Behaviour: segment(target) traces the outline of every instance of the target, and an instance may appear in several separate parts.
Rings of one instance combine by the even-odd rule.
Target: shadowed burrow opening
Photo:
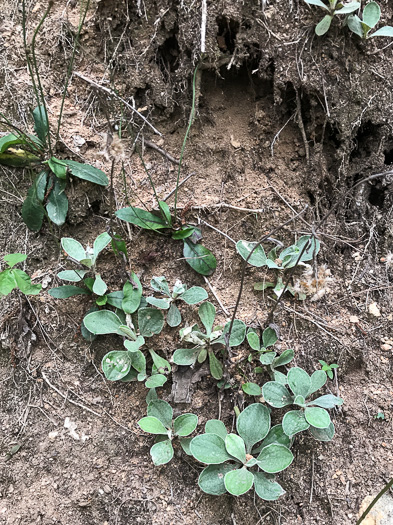
[[[388,137],[388,138],[384,152],[384,163],[385,165],[389,165],[393,164],[393,139],[392,137]]]
[[[381,135],[381,126],[374,124],[370,121],[366,121],[365,123],[360,126],[353,140],[353,144],[354,146],[350,156],[350,160],[357,159],[363,159],[369,157],[373,153],[377,151],[380,143]]]
[[[368,200],[370,204],[379,208],[382,209],[385,203],[386,191],[387,188],[382,186],[382,182],[378,181],[374,181],[376,182],[373,182],[369,191]]]
[[[179,66],[179,60],[180,50],[177,37],[177,31],[173,31],[175,32],[163,42],[158,48],[156,54],[156,62],[163,75],[165,82],[169,81],[171,73],[177,70]]]
[[[218,16],[216,20],[218,28],[216,38],[219,49],[223,52],[229,52],[231,55],[234,51],[236,46],[236,37],[239,31],[240,25],[238,21],[228,18],[224,16]]]

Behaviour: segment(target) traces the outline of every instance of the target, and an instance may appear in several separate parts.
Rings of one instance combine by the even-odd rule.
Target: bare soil
[[[164,274],[172,285],[178,277],[189,285],[208,286],[183,260],[182,244],[112,219],[114,210],[129,204],[156,206],[146,173],[134,145],[134,138],[162,199],[176,186],[177,165],[151,147],[149,140],[178,159],[191,107],[191,78],[200,52],[200,4],[191,1],[153,0],[131,1],[99,0],[91,2],[73,72],[120,94],[155,126],[161,137],[112,97],[74,73],[68,92],[58,148],[60,155],[91,163],[111,175],[111,159],[107,153],[107,135],[123,122],[124,158],[116,157],[113,172],[113,191],[74,179],[68,193],[70,208],[67,223],[60,229],[46,224],[38,234],[27,230],[19,213],[33,174],[0,166],[0,253],[29,253],[26,269],[45,288],[40,295],[26,298],[15,293],[0,302],[0,524],[84,525],[167,524],[354,524],[363,499],[378,492],[393,475],[393,329],[393,266],[386,263],[393,249],[392,174],[383,175],[355,187],[364,178],[389,171],[393,158],[392,48],[384,37],[363,43],[336,23],[323,39],[313,35],[319,12],[300,1],[269,2],[263,12],[260,2],[208,1],[206,52],[197,85],[197,113],[186,147],[181,179],[191,175],[179,191],[179,209],[186,208],[185,219],[202,227],[205,245],[217,256],[217,271],[208,279],[228,313],[232,314],[239,289],[242,264],[232,240],[258,240],[307,207],[303,215],[272,235],[288,246],[300,235],[315,231],[323,246],[315,264],[331,269],[333,280],[320,300],[300,302],[287,294],[273,314],[280,333],[279,349],[294,348],[296,364],[313,373],[320,359],[340,365],[325,390],[343,398],[345,404],[331,414],[337,431],[332,443],[318,443],[305,434],[295,439],[295,463],[278,477],[287,494],[273,504],[252,496],[211,498],[196,486],[201,466],[177,449],[172,463],[154,468],[148,450],[154,441],[135,425],[146,413],[144,385],[108,383],[100,370],[101,357],[110,349],[122,349],[121,338],[103,336],[89,344],[80,336],[80,324],[90,304],[87,297],[58,301],[46,292],[59,283],[56,274],[69,265],[59,249],[59,238],[70,235],[86,245],[110,225],[126,239],[131,267],[138,273],[147,295],[151,277]],[[30,111],[35,105],[23,51],[21,16],[18,4],[7,0],[0,14],[0,88],[2,111],[16,126],[32,129]],[[37,52],[53,130],[59,110],[66,69],[79,19],[79,2],[56,2],[37,40]],[[220,393],[213,378],[203,373],[192,386],[192,402],[174,405],[175,414],[194,411],[199,417],[199,430],[208,419],[220,417],[230,429],[234,423],[234,406],[242,408],[252,401],[241,390],[242,382],[266,380],[254,374],[246,345],[236,349],[231,388]],[[274,277],[272,273],[250,267],[246,272],[244,290],[237,316],[251,326],[265,326],[275,300],[271,292],[254,292],[253,283]],[[126,278],[122,263],[107,249],[99,261],[100,272],[112,291],[121,288]],[[178,331],[166,327],[160,337],[152,338],[151,345],[169,358],[179,345]],[[45,2],[29,3],[29,35],[47,6]],[[392,23],[393,6],[382,0],[383,25]],[[171,379],[160,391],[161,398],[172,402],[174,392]],[[207,287],[221,323],[229,319]],[[196,307],[181,311],[187,324],[196,320]],[[77,425],[73,433],[64,426],[66,418]],[[369,313],[375,302],[381,315]]]

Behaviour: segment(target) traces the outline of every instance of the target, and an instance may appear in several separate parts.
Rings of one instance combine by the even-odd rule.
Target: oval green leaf
[[[215,434],[203,434],[197,436],[191,441],[190,448],[193,457],[199,461],[206,464],[219,464],[227,461],[233,459],[226,450],[225,443],[222,438]]]
[[[217,264],[216,258],[209,249],[200,244],[194,244],[190,239],[185,239],[184,242],[183,255],[187,263],[198,273],[205,276],[209,276],[213,274],[216,268]]]
[[[307,407],[304,412],[305,418],[310,425],[317,428],[322,429],[328,428],[331,422],[329,414],[325,409],[317,407]]]
[[[159,466],[167,463],[173,458],[174,452],[172,445],[170,439],[162,441],[155,444],[151,447],[150,452],[154,465]]]
[[[178,416],[174,421],[174,427],[173,425],[175,435],[183,437],[189,436],[196,428],[198,423],[198,417],[194,414],[188,413]]]
[[[249,405],[245,410],[243,410],[237,419],[236,426],[238,434],[242,437],[246,445],[246,449],[247,453],[250,453],[253,446],[258,442],[265,438],[269,431],[270,427],[270,414],[268,408],[259,403]]]
[[[289,405],[293,403],[293,398],[290,393],[285,386],[275,381],[264,383],[262,389],[262,393],[264,398],[267,403],[276,408],[282,408]]]
[[[274,443],[262,449],[257,459],[258,464],[263,471],[274,474],[283,470],[287,468],[292,462],[294,458],[293,454],[288,448],[283,445]]]
[[[306,420],[303,411],[299,410],[293,410],[295,411],[290,411],[285,414],[282,423],[282,427],[284,432],[287,436],[291,437],[297,433],[304,431],[308,429],[310,425]]]
[[[242,469],[233,470],[227,473],[224,478],[224,482],[226,490],[231,494],[235,496],[239,496],[247,492],[252,486],[254,482],[254,475],[250,471],[245,468],[240,468]]]

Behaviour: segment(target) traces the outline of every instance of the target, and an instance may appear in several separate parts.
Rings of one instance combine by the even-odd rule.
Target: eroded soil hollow
[[[39,233],[29,232],[21,219],[21,207],[34,173],[0,166],[0,253],[28,253],[26,271],[45,287],[41,295],[27,298],[14,293],[1,301],[0,372],[0,523],[50,525],[207,523],[211,525],[246,524],[354,524],[363,498],[375,494],[393,476],[392,289],[392,174],[393,153],[392,48],[385,37],[361,42],[335,19],[328,34],[319,39],[313,32],[321,14],[301,1],[207,2],[206,53],[200,58],[201,3],[188,0],[91,1],[67,94],[57,156],[90,163],[110,174],[112,161],[106,137],[122,127],[124,157],[114,156],[113,191],[74,179],[68,191],[70,205],[67,222],[61,229],[45,225]],[[315,231],[322,245],[313,270],[330,270],[332,279],[323,285],[324,293],[299,301],[287,293],[273,316],[280,335],[276,350],[295,349],[295,364],[312,373],[322,360],[340,365],[324,392],[342,396],[345,404],[331,413],[337,431],[332,443],[318,443],[307,434],[297,436],[294,444],[295,462],[278,478],[287,493],[276,502],[265,502],[252,495],[211,497],[201,492],[196,484],[202,466],[176,449],[171,464],[154,468],[148,451],[154,441],[135,425],[146,413],[146,389],[140,383],[108,383],[99,368],[104,353],[122,348],[121,338],[105,335],[88,344],[80,335],[80,324],[92,301],[84,296],[59,302],[46,291],[60,284],[56,273],[71,266],[59,249],[59,238],[68,236],[89,244],[111,225],[126,240],[131,267],[138,275],[148,296],[152,276],[164,275],[172,286],[176,280],[205,287],[223,325],[233,311],[240,283],[241,263],[233,242],[242,239],[254,242],[307,207],[304,214],[271,236],[288,246],[300,236]],[[114,210],[131,204],[152,209],[156,204],[139,152],[162,199],[175,187],[178,165],[149,146],[151,142],[178,160],[191,109],[193,73],[197,64],[196,113],[186,146],[181,178],[190,177],[179,191],[179,208],[188,222],[202,225],[204,244],[217,255],[217,271],[208,279],[227,312],[223,311],[204,280],[183,261],[182,244],[113,219]],[[20,5],[7,0],[0,14],[0,88],[2,113],[16,126],[33,131],[31,115],[35,102],[24,56]],[[37,39],[37,57],[53,131],[59,111],[66,70],[80,16],[80,2],[61,1],[54,5]],[[174,404],[174,413],[196,412],[201,432],[207,419],[220,417],[230,430],[235,424],[234,409],[259,401],[244,394],[241,385],[248,380],[262,384],[269,376],[255,374],[246,343],[235,350],[230,389],[219,391],[213,378],[202,370],[189,386],[191,402]],[[249,266],[237,317],[252,327],[265,327],[276,298],[270,290],[254,291],[253,283],[275,279],[275,273]],[[127,277],[122,263],[109,249],[100,256],[99,271],[111,290],[119,290]],[[177,330],[168,328],[148,342],[168,360],[181,344]],[[46,7],[45,1],[28,3],[28,38]],[[138,111],[163,135],[159,136],[119,100],[93,84],[112,90]],[[385,0],[380,2],[383,26],[392,24],[392,6]],[[187,325],[197,321],[197,308],[184,306],[181,313]],[[163,399],[173,402],[172,378],[159,392]],[[66,418],[77,425],[73,432],[64,426]],[[382,174],[362,184],[356,184],[375,174]],[[266,251],[275,245],[266,241]]]

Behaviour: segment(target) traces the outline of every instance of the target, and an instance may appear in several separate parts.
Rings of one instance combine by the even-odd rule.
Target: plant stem
[[[53,5],[53,1],[50,1],[46,10],[44,14],[34,32],[33,35],[31,47],[32,53],[33,65],[37,79],[38,89],[39,95],[38,99],[42,98],[38,106],[40,114],[41,121],[43,121],[42,114],[42,107],[44,110],[45,117],[48,128],[48,143],[50,155],[52,156],[52,151],[50,135],[49,124],[47,109],[43,90],[42,86],[35,52],[36,38],[45,20],[48,15],[50,10]]]
[[[372,501],[365,511],[356,523],[356,525],[360,525],[377,502],[393,485],[393,477],[378,494]]]
[[[61,105],[60,112],[58,119],[56,135],[56,144],[59,138],[60,129],[65,100],[67,92],[69,82],[73,68],[74,61],[77,47],[78,47],[79,43],[80,34],[90,5],[90,0],[87,0],[86,4],[85,9],[79,23],[78,30],[74,42],[71,59],[68,68],[64,88]]]
[[[198,69],[198,65],[197,65],[194,72],[192,86],[192,106],[187,129],[184,138],[181,151],[179,162],[177,178],[175,194],[174,209],[174,224],[177,220],[177,200],[181,169],[182,165],[182,162],[186,144],[191,126],[193,122],[195,111],[196,89],[195,90],[196,82],[196,78]]]

